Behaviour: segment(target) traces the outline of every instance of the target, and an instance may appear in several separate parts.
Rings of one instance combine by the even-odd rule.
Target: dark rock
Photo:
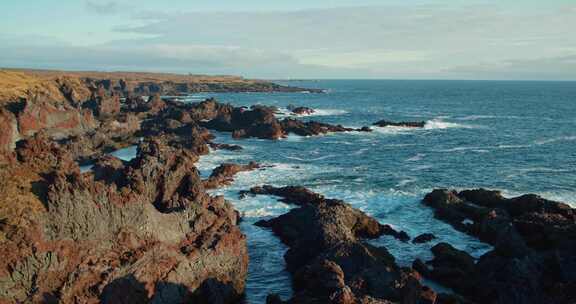
[[[418,244],[425,243],[429,242],[437,238],[432,234],[428,233],[424,233],[416,237],[412,240],[412,243]]]
[[[309,115],[315,113],[315,110],[311,108],[305,107],[298,107],[291,109],[291,111],[293,114],[300,115]]]
[[[269,185],[250,189],[251,194],[269,194],[281,196],[285,202],[300,206],[279,217],[258,222],[258,226],[270,228],[290,248],[285,256],[288,269],[294,276],[294,287],[295,293],[289,303],[355,303],[365,301],[398,301],[405,300],[409,303],[434,298],[433,291],[427,289],[423,290],[417,274],[397,266],[392,255],[384,248],[375,247],[363,242],[364,238],[376,238],[384,234],[393,234],[401,239],[404,234],[394,231],[389,225],[382,225],[362,212],[339,200],[327,199],[302,187],[292,187],[276,188]]]
[[[426,122],[422,121],[416,122],[405,122],[407,121],[399,122],[394,122],[386,120],[382,120],[373,124],[373,125],[381,127],[387,127],[391,126],[396,127],[419,128],[421,128],[425,127]]]
[[[227,185],[231,184],[235,175],[240,172],[249,171],[261,168],[261,166],[255,162],[251,162],[246,165],[231,164],[229,163],[223,164],[218,167],[214,169],[211,175],[208,179],[203,181],[204,187],[207,189],[215,189]]]
[[[470,300],[483,303],[570,303],[576,299],[575,294],[569,290],[576,283],[576,276],[565,276],[565,270],[576,271],[573,259],[563,257],[574,256],[576,252],[576,222],[574,210],[565,204],[547,200],[535,195],[526,195],[508,199],[503,197],[500,192],[482,189],[460,191],[436,190],[426,196],[423,202],[435,209],[436,216],[461,230],[493,245],[494,249],[482,256],[475,265],[470,256],[453,248],[446,244],[439,244],[433,248],[435,259],[431,262],[434,268],[428,272],[419,261],[413,264],[422,274],[449,286]],[[467,218],[474,223],[463,226],[457,221]]]
[[[231,144],[215,143],[210,142],[209,144],[210,148],[218,150],[239,151],[244,149],[241,147],[243,146]]]

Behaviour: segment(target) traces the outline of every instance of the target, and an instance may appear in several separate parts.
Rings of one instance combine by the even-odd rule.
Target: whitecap
[[[305,114],[296,114],[286,108],[278,108],[277,112],[274,114],[278,117],[276,118],[297,117],[302,117],[325,116],[334,116],[343,115],[349,113],[348,111],[339,109],[313,109],[314,111],[313,113]]]
[[[458,128],[477,128],[478,126],[469,125],[456,123],[452,122],[447,122],[443,120],[441,119],[443,118],[437,118],[430,120],[426,121],[424,128],[424,129],[429,130],[441,129]]]
[[[417,153],[416,155],[405,160],[405,161],[410,162],[414,162],[422,160],[426,155],[426,154],[421,153]]]
[[[574,141],[576,140],[576,136],[560,136],[562,137],[551,138],[538,140],[534,141],[534,144],[539,145],[543,145],[557,142],[566,141]]]

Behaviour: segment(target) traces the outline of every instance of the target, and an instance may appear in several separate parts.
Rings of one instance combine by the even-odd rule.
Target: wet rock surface
[[[475,263],[473,258],[447,244],[439,244],[433,248],[434,259],[429,263],[434,267],[430,269],[420,261],[416,262],[422,273],[454,289],[471,300],[486,303],[570,303],[576,299],[573,289],[576,283],[575,271],[576,235],[576,211],[568,205],[544,199],[538,196],[529,194],[513,198],[504,198],[499,191],[480,189],[457,192],[452,190],[438,189],[425,196],[424,203],[433,208],[436,216],[458,229],[493,245],[495,249],[480,257]]]
[[[390,302],[421,303],[436,298],[436,293],[421,284],[419,275],[413,270],[397,266],[394,259],[385,248],[372,246],[363,240],[377,238],[385,234],[391,235],[402,241],[410,239],[405,233],[396,231],[389,226],[381,224],[362,212],[339,200],[327,199],[320,195],[301,187],[288,187],[278,188],[270,186],[254,187],[244,194],[269,194],[282,197],[283,201],[300,206],[279,217],[257,222],[257,226],[269,228],[290,248],[285,255],[288,270],[292,273],[295,294],[287,303],[386,303]],[[270,295],[269,303],[279,303],[279,299]]]

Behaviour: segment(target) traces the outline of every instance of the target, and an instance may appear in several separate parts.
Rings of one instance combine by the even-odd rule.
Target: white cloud
[[[576,27],[576,18],[571,10],[547,10],[535,11],[487,6],[462,6],[415,5],[411,6],[383,6],[263,12],[161,12],[137,14],[138,18],[126,18],[126,25],[107,24],[107,28],[114,27],[117,34],[140,38],[113,41],[104,45],[82,47],[57,43],[42,47],[29,45],[26,41],[6,43],[0,36],[0,65],[33,64],[37,66],[58,66],[83,69],[119,69],[209,73],[232,73],[258,77],[346,78],[361,77],[406,78],[527,78],[576,78],[576,70],[570,71],[560,66],[558,60],[576,53],[576,38],[571,29]],[[117,2],[98,3],[89,0],[86,5],[98,14],[113,14],[122,9]]]

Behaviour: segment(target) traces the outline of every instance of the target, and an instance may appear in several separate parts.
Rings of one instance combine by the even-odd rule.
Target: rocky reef
[[[369,126],[357,129],[309,120],[292,118],[278,119],[277,108],[266,106],[237,107],[211,98],[193,104],[180,101],[178,95],[201,91],[233,92],[272,91],[296,92],[302,89],[231,77],[217,79],[185,76],[120,73],[63,73],[39,71],[17,77],[24,83],[10,83],[9,89],[0,85],[0,291],[0,303],[238,303],[244,296],[249,259],[246,237],[239,228],[240,214],[224,197],[211,195],[208,190],[229,186],[241,171],[266,170],[267,166],[252,162],[242,164],[224,163],[214,169],[209,177],[202,179],[196,166],[199,158],[215,149],[242,150],[241,145],[217,143],[211,131],[227,132],[233,139],[254,138],[277,140],[290,135],[315,136],[333,132],[371,132]],[[289,248],[284,257],[293,285],[293,297],[284,301],[272,293],[267,303],[576,303],[576,211],[568,205],[529,195],[506,199],[500,192],[482,189],[459,191],[439,189],[425,195],[422,208],[432,208],[436,217],[457,229],[494,247],[477,259],[427,232],[412,238],[341,200],[327,198],[304,187],[262,185],[239,193],[247,201],[256,195],[271,195],[295,208],[284,214],[256,222],[256,226],[270,230]],[[430,242],[433,260],[415,260],[411,267],[400,267],[385,247],[374,246],[371,240],[383,237],[410,247]],[[136,157],[126,161],[112,156],[111,152],[127,147],[137,147]],[[422,128],[425,122],[391,122],[383,120],[373,125]],[[424,278],[452,289],[454,294],[436,292]],[[293,117],[315,113],[310,107],[292,107]],[[92,165],[90,171],[81,171],[79,165]],[[0,78],[14,72],[0,72]]]
[[[242,195],[266,194],[280,196],[284,202],[300,206],[276,218],[256,222],[258,226],[270,228],[289,248],[285,256],[287,267],[293,276],[294,296],[286,303],[388,303],[392,302],[413,303],[434,303],[436,296],[435,292],[421,283],[418,273],[408,268],[402,268],[397,265],[393,256],[384,248],[371,245],[364,240],[377,238],[383,235],[389,235],[403,242],[410,240],[406,233],[396,231],[388,225],[384,225],[362,212],[339,200],[329,199],[302,187],[290,187],[278,188],[271,186],[254,187]],[[270,295],[268,303],[282,303],[276,296]]]
[[[114,80],[68,76],[46,79],[39,76],[25,89],[2,93],[7,96],[0,105],[0,193],[0,250],[3,258],[0,264],[0,302],[13,303],[236,303],[243,295],[247,272],[248,256],[245,237],[238,228],[239,214],[223,197],[213,197],[205,191],[230,184],[236,173],[263,168],[254,162],[246,165],[221,164],[208,179],[202,180],[195,165],[201,155],[209,153],[209,147],[237,151],[241,146],[213,142],[214,137],[207,128],[230,132],[235,137],[281,138],[287,134],[271,108],[256,105],[250,110],[219,103],[213,99],[191,104],[159,96],[175,88],[179,93],[201,89],[164,83],[133,86],[132,80]],[[109,155],[112,151],[137,145],[137,156],[128,162]],[[92,170],[81,174],[79,164],[92,164]],[[146,97],[134,93],[153,93]],[[263,83],[255,82],[259,91]]]
[[[529,194],[513,198],[504,198],[500,192],[482,189],[459,191],[439,189],[426,195],[423,202],[434,209],[436,217],[450,224],[456,229],[477,237],[494,246],[493,250],[483,255],[476,261],[467,253],[453,248],[450,244],[441,243],[432,248],[435,258],[426,264],[421,261],[415,261],[414,265],[423,275],[450,287],[472,301],[482,303],[573,303],[576,299],[575,287],[576,281],[576,210],[565,204],[544,199],[536,195]]]

